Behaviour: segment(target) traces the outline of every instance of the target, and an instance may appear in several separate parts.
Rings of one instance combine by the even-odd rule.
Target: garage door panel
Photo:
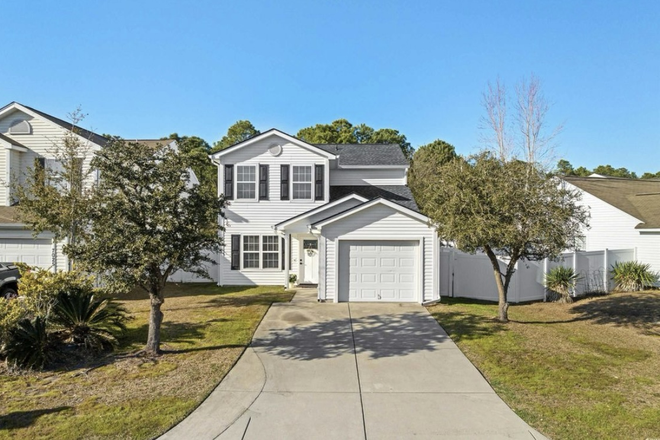
[[[7,262],[21,262],[32,266],[36,266],[46,268],[52,266],[52,245],[51,240],[46,239],[18,238],[0,238],[0,261]]]
[[[418,242],[414,241],[376,241],[365,244],[364,241],[344,241],[340,243],[342,260],[340,260],[340,300],[359,301],[416,301],[417,281],[417,268]]]

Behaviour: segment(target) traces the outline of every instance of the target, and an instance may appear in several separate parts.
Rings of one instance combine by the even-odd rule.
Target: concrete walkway
[[[464,439],[473,438],[496,439],[541,439],[545,438],[523,422],[494,392],[487,382],[422,306],[414,304],[320,304],[316,302],[316,292],[299,290],[291,303],[273,305],[258,328],[251,344],[236,365],[206,401],[187,418],[161,438],[166,439],[306,439],[399,439],[418,438]]]

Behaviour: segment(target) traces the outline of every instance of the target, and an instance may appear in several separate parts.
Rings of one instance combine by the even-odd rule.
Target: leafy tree
[[[560,159],[562,160],[559,160],[556,166],[556,171],[558,175],[563,176],[570,176],[574,175],[574,170],[572,164],[568,161],[564,159]]]
[[[586,168],[582,166],[579,167],[574,170],[573,176],[574,175],[580,177],[587,177],[592,174],[592,172]]]
[[[154,355],[160,351],[160,330],[163,317],[161,306],[164,301],[164,286],[170,274],[177,270],[184,270],[209,278],[205,264],[214,262],[209,255],[219,250],[222,243],[219,233],[218,220],[225,202],[197,185],[191,185],[188,180],[190,175],[186,156],[182,152],[160,145],[155,147],[114,138],[105,148],[96,153],[91,166],[100,171],[102,178],[94,189],[89,209],[80,215],[85,215],[89,225],[84,231],[79,241],[71,249],[84,271],[101,274],[110,289],[125,290],[137,285],[149,295],[151,308],[146,353]]]
[[[345,119],[338,119],[329,124],[318,124],[298,130],[296,137],[313,144],[399,144],[404,154],[408,159],[412,158],[413,150],[405,135],[402,134],[397,130],[386,128],[376,130],[365,124],[354,125]]]
[[[606,176],[637,179],[636,173],[630,171],[623,167],[619,168],[615,168],[608,164],[609,165],[600,165],[593,169],[593,174],[594,173]]]
[[[168,138],[176,140],[180,150],[186,156],[190,166],[193,170],[198,178],[202,187],[206,188],[214,194],[217,194],[217,167],[210,162],[208,155],[211,154],[211,147],[206,141],[199,137],[195,136],[180,136],[176,133],[172,133]]]
[[[214,153],[255,136],[261,133],[259,132],[249,120],[239,120],[231,126],[229,128],[226,135],[222,137],[219,141],[214,142],[211,153]]]
[[[18,206],[18,218],[32,230],[35,237],[43,231],[52,232],[56,241],[67,240],[69,244],[74,244],[85,220],[78,214],[86,209],[90,196],[89,184],[93,179],[93,169],[88,166],[91,149],[90,143],[80,135],[77,126],[85,117],[78,108],[68,116],[71,121],[71,129],[66,131],[61,138],[54,140],[51,151],[56,165],[44,167],[42,162],[36,159],[32,165],[28,166],[22,184],[17,175],[12,177],[10,187],[15,200],[20,202]]]
[[[640,177],[643,179],[660,179],[660,171],[659,171],[655,173],[647,172],[646,172]]]
[[[426,179],[432,176],[441,167],[447,163],[457,158],[454,146],[442,140],[438,139],[430,143],[422,146],[415,150],[411,166],[408,173],[408,184],[420,209],[425,213],[426,198],[425,200],[426,193],[424,190],[426,186]]]
[[[564,250],[575,246],[580,232],[587,222],[587,210],[578,204],[579,194],[567,189],[534,165],[518,160],[504,161],[490,153],[484,152],[466,159],[450,161],[423,176],[425,185],[420,188],[426,214],[437,227],[439,238],[448,243],[452,243],[460,250],[471,253],[479,251],[484,252],[491,262],[498,291],[499,303],[498,320],[508,322],[508,290],[517,262],[521,260],[537,261],[546,258],[555,258]]]

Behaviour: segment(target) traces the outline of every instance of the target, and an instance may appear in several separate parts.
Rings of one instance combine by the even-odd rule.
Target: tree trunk
[[[162,290],[155,287],[150,293],[150,303],[151,307],[149,321],[148,340],[144,351],[149,355],[154,356],[160,354],[160,336],[161,324],[163,320],[163,314],[161,310],[161,306],[164,302]]]
[[[497,258],[493,251],[489,247],[485,247],[486,253],[490,260],[493,267],[493,271],[498,291],[498,301],[499,305],[498,310],[498,320],[502,322],[508,322],[508,311],[509,305],[507,301],[508,278],[506,284],[502,280],[502,276]]]

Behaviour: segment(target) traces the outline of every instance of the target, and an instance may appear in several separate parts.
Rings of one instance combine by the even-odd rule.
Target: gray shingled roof
[[[335,201],[348,195],[354,193],[371,200],[381,197],[418,212],[420,211],[413,197],[412,193],[408,187],[403,185],[384,185],[380,186],[330,186],[330,202]]]
[[[410,165],[398,144],[312,144],[315,146],[333,154],[339,155],[339,165],[369,166],[378,165]]]

